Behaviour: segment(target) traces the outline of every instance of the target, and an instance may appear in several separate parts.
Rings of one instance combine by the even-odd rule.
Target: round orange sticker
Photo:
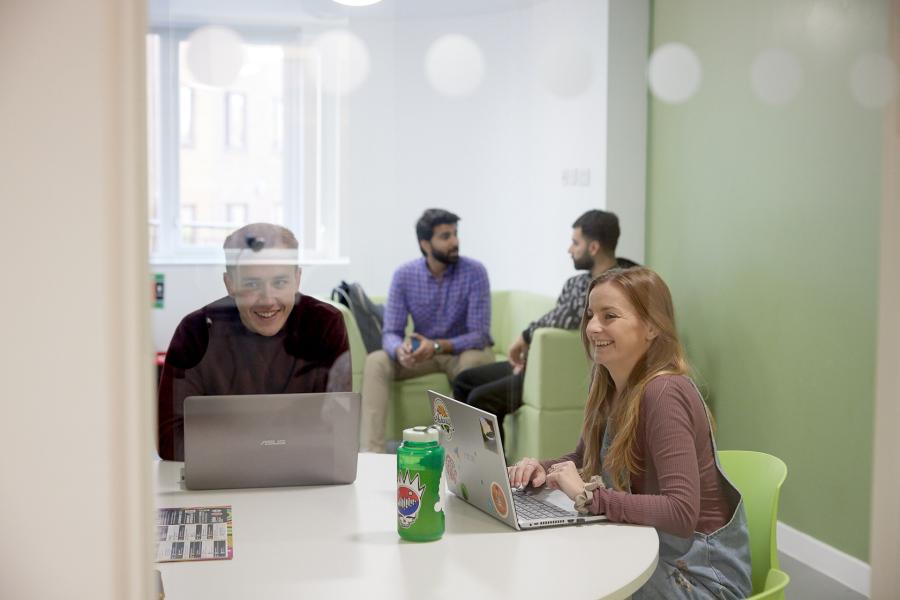
[[[491,501],[498,515],[502,518],[506,518],[508,514],[509,505],[501,486],[497,482],[492,482],[491,487]]]

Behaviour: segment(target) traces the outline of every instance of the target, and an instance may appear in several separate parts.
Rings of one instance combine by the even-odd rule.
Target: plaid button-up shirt
[[[396,359],[396,351],[403,341],[408,315],[413,317],[414,331],[430,339],[448,339],[453,345],[453,352],[457,354],[469,349],[478,349],[493,345],[490,335],[490,290],[487,272],[481,263],[472,259],[460,257],[458,262],[448,267],[441,278],[436,278],[428,269],[425,257],[400,265],[394,273],[385,307],[382,344],[384,349],[391,357]]]

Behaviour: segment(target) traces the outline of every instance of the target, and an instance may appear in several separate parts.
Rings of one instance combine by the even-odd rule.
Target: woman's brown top
[[[596,514],[606,514],[611,521],[654,526],[658,529],[682,537],[690,537],[694,532],[711,533],[728,523],[734,510],[725,496],[725,485],[716,466],[710,434],[710,427],[703,401],[687,376],[658,376],[646,386],[641,402],[636,440],[638,463],[643,470],[631,476],[631,493],[607,489],[594,490],[591,511]],[[582,468],[585,442],[581,438],[574,452],[559,458],[542,462],[545,468],[555,463],[570,460]]]

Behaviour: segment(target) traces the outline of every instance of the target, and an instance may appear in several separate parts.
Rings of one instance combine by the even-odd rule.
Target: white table
[[[626,598],[650,577],[658,560],[658,538],[654,528],[604,523],[523,531],[514,530],[451,495],[446,502],[446,532],[441,540],[427,543],[402,542],[396,532],[396,468],[394,455],[360,454],[357,480],[354,485],[208,491],[183,491],[179,482],[182,463],[157,461],[157,507],[232,505],[234,556],[232,560],[159,564],[167,600],[281,598],[441,598],[534,597],[541,593],[553,598]]]

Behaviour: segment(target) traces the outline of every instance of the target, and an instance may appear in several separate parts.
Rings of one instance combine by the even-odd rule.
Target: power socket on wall
[[[561,182],[564,187],[574,186],[581,187],[589,187],[591,179],[591,169],[587,168],[564,168],[561,173]]]

